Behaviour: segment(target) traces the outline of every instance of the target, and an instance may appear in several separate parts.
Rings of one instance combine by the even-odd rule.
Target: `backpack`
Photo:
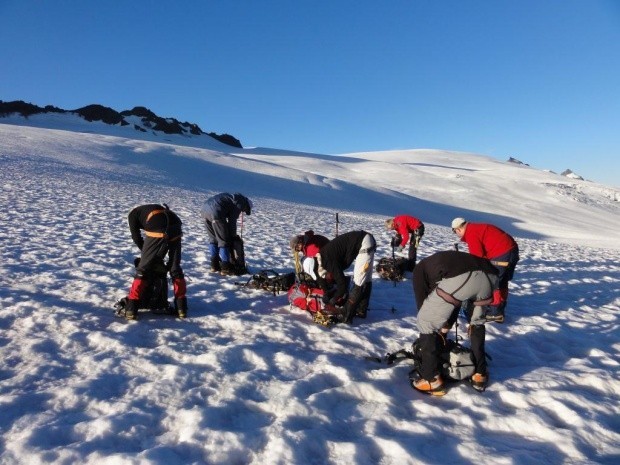
[[[313,322],[326,327],[331,326],[339,322],[338,316],[331,312],[336,309],[328,310],[323,302],[324,291],[315,282],[311,280],[307,282],[297,281],[288,289],[288,298],[291,308],[295,307],[309,312],[312,316]]]
[[[158,259],[152,269],[142,278],[145,282],[138,304],[138,309],[147,309],[156,314],[176,314],[176,312],[170,304],[168,300],[168,282],[167,277],[168,269],[164,263],[163,259]],[[116,314],[123,317],[128,297],[124,297],[115,303]],[[140,260],[137,256],[134,260],[134,265],[137,269]]]
[[[323,309],[323,303],[322,299],[324,295],[324,291],[318,287],[312,287],[312,283],[302,282],[295,282],[289,289],[287,293],[289,302],[291,307],[296,307],[311,313],[315,313]]]
[[[443,378],[449,380],[458,381],[470,378],[475,373],[475,365],[471,349],[463,346],[459,343],[446,337],[439,353],[439,371]],[[420,361],[418,339],[412,345],[412,352],[414,356],[414,373],[419,367],[419,359]]]
[[[456,381],[464,380],[469,378],[475,373],[475,367],[472,350],[451,339],[445,337],[444,342],[439,353],[439,364],[438,369],[443,378],[447,380]],[[413,380],[418,372],[421,358],[420,353],[419,339],[416,339],[413,343],[410,351],[402,349],[394,353],[389,353],[385,356],[385,360],[389,366],[405,358],[412,359],[414,363],[414,367],[409,373],[409,379]],[[381,359],[371,358],[380,361]]]
[[[237,276],[248,274],[248,270],[246,266],[244,250],[244,243],[242,239],[239,235],[235,235],[233,239],[231,245],[231,252],[230,259],[232,267],[233,274]]]
[[[268,270],[263,270],[252,275],[246,283],[236,283],[252,289],[261,289],[270,291],[274,296],[288,289],[295,281],[295,273],[291,272],[284,274],[280,274],[270,269]]]
[[[398,257],[400,258],[391,258],[385,257],[381,258],[375,268],[377,272],[382,279],[393,281],[399,281],[403,279],[406,270],[406,266],[408,261],[406,258]]]

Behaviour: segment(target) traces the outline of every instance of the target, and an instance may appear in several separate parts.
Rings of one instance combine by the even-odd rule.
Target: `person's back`
[[[342,272],[351,266],[358,254],[365,236],[369,233],[361,230],[359,231],[353,231],[342,234],[331,240],[320,249],[320,253],[323,265],[326,270],[334,274],[338,271]]]
[[[209,252],[211,259],[211,271],[220,273],[224,275],[237,274],[246,274],[246,270],[242,239],[237,234],[237,221],[241,213],[251,215],[252,203],[247,197],[239,193],[232,194],[226,193],[221,193],[208,198],[201,209],[201,214],[204,220],[209,240]]]
[[[467,244],[470,254],[489,259],[499,272],[499,287],[495,289],[492,306],[496,308],[494,312],[487,312],[487,320],[503,323],[505,318],[505,311],[508,295],[508,282],[512,280],[515,268],[519,260],[519,248],[514,238],[504,231],[496,226],[484,223],[470,223],[461,217],[453,219],[451,226],[454,232]]]
[[[414,270],[413,275],[413,284],[415,297],[418,308],[420,308],[424,300],[434,288],[437,282],[443,279],[450,278],[472,271],[482,271],[486,273],[498,275],[498,272],[489,260],[463,252],[457,251],[440,251],[420,261]]]
[[[504,231],[494,225],[483,223],[469,223],[468,221],[462,240],[467,243],[470,254],[485,258],[492,259],[506,253],[515,247],[516,243],[512,237]]]

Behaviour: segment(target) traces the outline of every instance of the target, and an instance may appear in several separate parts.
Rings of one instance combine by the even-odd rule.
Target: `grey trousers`
[[[481,271],[473,271],[442,280],[436,286],[460,301],[468,300],[477,301],[489,298],[498,284],[497,275],[485,273]],[[438,295],[436,289],[424,300],[417,317],[417,325],[420,334],[431,334],[438,331],[447,321],[455,308],[454,304],[448,302]],[[475,305],[470,324],[475,325],[483,325],[485,321],[485,307]]]

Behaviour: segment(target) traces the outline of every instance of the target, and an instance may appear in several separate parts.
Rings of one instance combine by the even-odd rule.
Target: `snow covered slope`
[[[0,124],[0,426],[0,464],[349,464],[475,464],[542,463],[617,464],[619,453],[620,258],[617,190],[468,154],[426,150],[332,156],[254,148],[234,151],[88,133]],[[453,384],[444,398],[428,398],[409,388],[407,362],[389,368],[364,359],[409,347],[417,336],[411,281],[395,284],[375,278],[368,319],[327,329],[313,324],[306,312],[290,309],[285,296],[243,289],[238,278],[209,274],[206,235],[198,213],[207,196],[225,190],[245,192],[254,202],[255,212],[245,219],[243,232],[250,269],[291,270],[288,237],[309,228],[333,238],[335,212],[340,213],[340,231],[365,228],[378,238],[377,258],[391,253],[383,221],[395,213],[412,213],[428,223],[419,258],[452,247],[455,238],[448,226],[453,216],[496,222],[516,236],[523,254],[512,285],[506,324],[486,328],[492,383],[483,395],[464,384]],[[155,201],[167,202],[184,220],[183,266],[188,278],[189,317],[184,321],[142,313],[139,322],[127,322],[114,316],[112,304],[127,292],[133,273],[132,261],[137,252],[127,231],[126,214],[136,204]]]

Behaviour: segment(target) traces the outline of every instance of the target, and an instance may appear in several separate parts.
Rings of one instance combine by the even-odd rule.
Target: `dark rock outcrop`
[[[108,124],[125,126],[130,124],[125,118],[132,116],[139,118],[142,125],[133,124],[134,129],[143,132],[147,132],[146,128],[166,134],[191,134],[196,136],[207,135],[225,144],[235,147],[242,148],[240,141],[234,137],[228,134],[205,133],[197,124],[186,122],[182,123],[174,118],[164,118],[160,117],[146,107],[138,106],[130,110],[126,110],[119,113],[111,108],[96,104],[89,105],[75,110],[68,111],[49,105],[43,108],[23,101],[0,102],[0,118],[13,114],[19,114],[25,117],[42,113],[76,113],[89,122],[98,121]]]

